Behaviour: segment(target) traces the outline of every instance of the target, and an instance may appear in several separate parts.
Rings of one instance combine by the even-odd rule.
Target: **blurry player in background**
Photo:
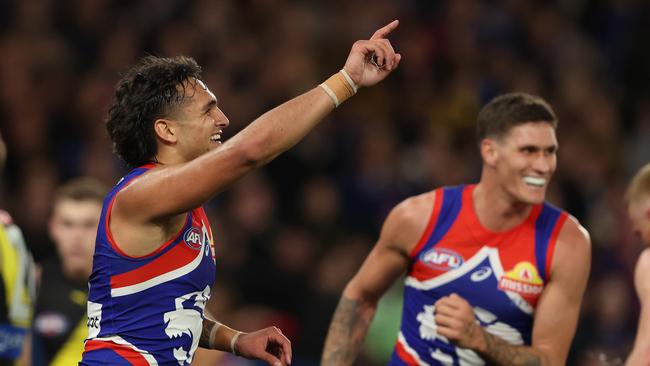
[[[637,333],[633,349],[626,363],[629,366],[645,366],[650,365],[650,282],[647,277],[650,272],[650,248],[645,248],[638,259],[635,270],[634,279],[635,286],[641,306],[641,312],[639,320]],[[628,214],[635,232],[646,246],[650,246],[650,164],[646,164],[637,173],[631,181],[626,192],[625,199],[628,209]]]
[[[27,331],[31,325],[35,284],[35,270],[32,258],[25,244],[23,236],[19,228],[15,225],[7,212],[0,210],[0,358],[0,365],[13,365],[17,359],[25,360],[28,356],[28,350],[24,348]],[[5,143],[0,134],[0,171],[3,170],[7,152]]]
[[[100,182],[91,178],[77,178],[59,187],[55,193],[48,229],[50,237],[56,247],[58,256],[42,262],[39,289],[34,314],[34,322],[32,334],[32,364],[57,366],[74,365],[80,362],[87,333],[87,298],[88,288],[87,283],[90,275],[96,235],[104,197],[109,189]]]
[[[218,100],[201,79],[201,69],[192,58],[185,57],[167,58],[147,57],[129,70],[117,84],[114,102],[109,112],[107,128],[117,153],[132,169],[107,196],[100,220],[89,290],[88,309],[88,337],[81,365],[117,364],[126,361],[139,364],[184,365],[191,363],[196,347],[228,351],[247,358],[261,359],[272,365],[288,365],[291,361],[291,345],[278,328],[272,327],[249,333],[239,332],[204,316],[205,305],[210,296],[215,278],[215,256],[211,228],[201,205],[249,172],[265,164],[295,144],[337,106],[356,93],[357,87],[370,86],[382,80],[398,66],[401,56],[395,53],[386,37],[399,23],[395,21],[376,31],[371,40],[355,41],[343,69],[319,86],[267,112],[222,145],[221,135],[230,122],[219,108]]]
[[[555,170],[558,144],[555,134],[557,119],[550,106],[540,98],[522,93],[511,93],[494,98],[478,114],[478,140],[483,163],[482,175],[479,184],[444,187],[408,199],[396,206],[385,221],[378,241],[359,271],[347,285],[332,320],[322,357],[322,366],[352,365],[358,353],[381,296],[401,274],[406,273],[402,321],[390,365],[561,365],[565,363],[577,323],[579,310],[590,267],[590,238],[574,217],[544,201],[547,187]]]

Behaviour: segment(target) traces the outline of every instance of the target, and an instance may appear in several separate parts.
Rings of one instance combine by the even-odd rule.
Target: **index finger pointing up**
[[[395,29],[396,29],[399,24],[399,20],[395,20],[383,27],[377,30],[370,39],[372,40],[385,38]]]

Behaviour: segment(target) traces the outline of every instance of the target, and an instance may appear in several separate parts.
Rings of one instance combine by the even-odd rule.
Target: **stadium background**
[[[593,268],[569,365],[592,365],[602,353],[610,359],[625,356],[631,347],[639,313],[630,275],[641,244],[631,233],[622,199],[627,180],[650,156],[650,50],[646,38],[650,30],[650,5],[643,0],[489,1],[446,1],[386,0],[366,1],[196,0],[93,1],[7,0],[0,2],[0,127],[10,154],[1,182],[0,205],[15,215],[38,262],[55,253],[45,231],[53,187],[75,176],[91,175],[113,185],[126,169],[113,155],[102,121],[119,73],[145,54],[164,56],[183,54],[195,57],[204,68],[204,76],[232,124],[225,134],[228,138],[267,109],[313,87],[342,66],[353,40],[370,36],[376,27],[398,18],[402,24],[390,39],[404,58],[397,72],[379,86],[364,91],[336,111],[299,145],[257,173],[247,177],[208,205],[218,247],[218,305],[213,309],[223,321],[246,331],[271,323],[281,326],[293,341],[297,365],[316,365],[330,318],[343,287],[368,252],[388,211],[403,198],[442,185],[477,181],[481,169],[474,138],[474,118],[481,105],[500,92],[519,90],[541,95],[552,103],[560,119],[559,169],[549,194],[550,201],[569,210],[589,229],[593,240]],[[398,311],[399,287],[388,296],[359,365],[382,364]],[[227,356],[219,365],[249,364]]]

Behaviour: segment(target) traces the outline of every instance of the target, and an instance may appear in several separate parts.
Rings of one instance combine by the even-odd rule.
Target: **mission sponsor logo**
[[[201,249],[202,245],[202,236],[200,231],[196,228],[192,227],[185,231],[183,239],[187,246],[188,246],[193,249],[197,250]]]
[[[454,251],[448,249],[442,248],[433,248],[421,254],[420,259],[423,263],[432,268],[446,271],[458,268],[462,265],[464,261],[462,256]]]
[[[531,262],[520,262],[515,265],[513,269],[505,273],[499,280],[499,288],[503,291],[508,291],[517,293],[522,296],[529,297],[538,296],[542,291],[544,287],[544,284],[538,273],[537,269]]]

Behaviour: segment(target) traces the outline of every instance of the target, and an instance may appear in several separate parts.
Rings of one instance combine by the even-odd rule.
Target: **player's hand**
[[[386,37],[398,26],[400,21],[396,20],[377,30],[369,40],[360,40],[354,43],[344,67],[357,86],[371,86],[382,80],[396,68],[399,64],[401,59],[401,55],[395,52],[390,42]]]
[[[454,293],[450,295],[440,298],[435,304],[435,320],[438,334],[447,338],[452,341],[458,346],[462,348],[467,348],[475,350],[482,350],[485,341],[483,332],[484,331],[477,321],[472,307],[465,299]]]
[[[272,366],[283,366],[290,365],[292,356],[291,343],[282,333],[280,329],[276,327],[270,327],[250,333],[241,334],[237,340],[234,346],[237,355],[250,359],[260,359]]]

